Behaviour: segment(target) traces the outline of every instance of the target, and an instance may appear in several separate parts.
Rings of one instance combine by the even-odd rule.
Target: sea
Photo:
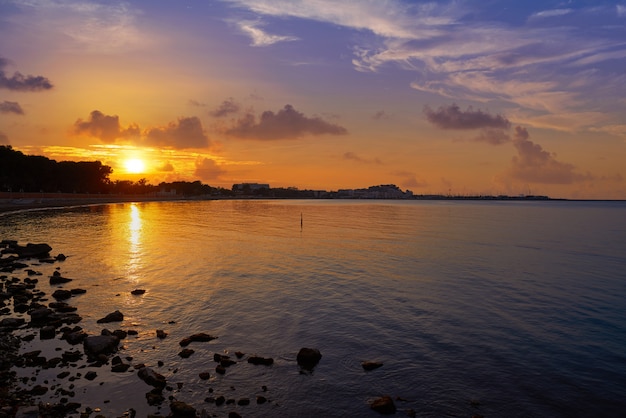
[[[72,369],[14,367],[23,389],[45,384],[50,390],[39,398],[43,402],[60,403],[58,388],[72,388],[69,399],[106,417],[168,415],[170,400],[184,401],[206,416],[226,417],[231,411],[245,417],[378,417],[369,404],[384,395],[392,398],[399,416],[432,417],[626,417],[626,202],[613,201],[321,200],[213,200],[125,203],[18,212],[0,215],[0,238],[51,245],[52,255],[65,254],[65,261],[31,267],[41,273],[39,288],[49,295],[58,287],[87,290],[69,301],[83,318],[79,324],[89,335],[99,335],[104,328],[137,331],[120,342],[118,354],[126,363],[149,366],[168,380],[161,406],[148,406],[146,395],[152,388],[140,380],[134,367],[123,373],[112,373],[110,364],[95,368],[82,359]],[[60,338],[39,341],[38,331],[26,327],[17,333],[37,335],[31,342],[22,342],[21,352],[40,350],[48,358],[76,348]],[[301,369],[296,357],[302,347],[318,349],[323,357],[312,370]],[[182,359],[180,340],[198,332],[218,337],[211,342],[191,342],[192,355]],[[235,362],[222,375],[215,372],[214,354],[229,355]],[[47,279],[55,270],[74,281],[61,286],[50,286]],[[122,322],[102,324],[96,321],[117,309],[125,315]],[[253,355],[274,359],[271,366],[249,364],[246,359]],[[361,366],[366,360],[383,366],[367,371]],[[98,373],[94,381],[83,378],[90,369]],[[222,395],[228,401],[219,407],[214,400]],[[167,337],[159,340],[155,330],[165,330]],[[146,290],[141,296],[130,293],[137,289]],[[66,369],[71,377],[57,377]],[[208,371],[208,381],[198,377]]]

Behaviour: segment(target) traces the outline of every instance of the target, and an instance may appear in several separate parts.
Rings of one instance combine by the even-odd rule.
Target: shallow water
[[[395,397],[400,414],[413,410],[420,417],[460,416],[525,417],[620,416],[626,408],[626,280],[626,203],[617,202],[309,201],[207,201],[122,204],[0,215],[0,238],[46,243],[69,257],[65,262],[40,266],[44,292],[53,293],[45,278],[58,266],[64,276],[76,279],[65,288],[82,287],[88,292],[71,300],[85,320],[80,323],[90,334],[99,334],[103,326],[95,321],[118,308],[126,320],[106,327],[139,330],[139,336],[123,340],[122,356],[133,356],[132,364],[145,363],[165,375],[174,390],[165,393],[221,417],[234,409],[244,416],[378,416],[367,407],[370,400],[382,395]],[[76,401],[101,409],[105,416],[118,416],[132,406],[142,416],[159,409],[147,406],[144,394],[151,389],[133,373],[111,374],[104,365],[95,380],[75,379]],[[224,376],[214,374],[213,354],[239,351],[275,358],[273,367],[253,366],[244,361],[228,368]],[[324,357],[312,373],[300,373],[295,358],[300,347],[317,347]],[[188,359],[179,358],[179,340],[200,331],[220,337],[208,343],[191,343],[195,353]],[[205,397],[222,395],[233,399],[251,398],[250,406],[218,406],[204,402]],[[56,385],[59,368],[39,372],[36,379]],[[57,339],[43,351],[49,358],[70,345]],[[360,366],[362,360],[382,361],[383,367],[366,373]],[[28,352],[43,345],[36,339],[21,349]],[[165,329],[170,335],[164,340],[156,339],[155,329]],[[269,404],[255,405],[255,395],[267,396]],[[210,370],[212,379],[202,382],[197,373]],[[17,369],[19,376],[33,376],[33,369]],[[136,287],[147,290],[143,297],[129,294]],[[165,405],[159,412],[166,416],[170,409]]]

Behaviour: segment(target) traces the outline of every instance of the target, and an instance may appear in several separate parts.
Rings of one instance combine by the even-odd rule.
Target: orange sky
[[[437,3],[393,1],[306,2],[279,0],[227,0],[174,2],[116,1],[12,0],[0,3],[0,144],[8,144],[25,153],[44,155],[57,160],[100,160],[114,169],[113,179],[147,179],[154,184],[164,181],[187,180],[230,188],[234,182],[263,182],[275,187],[333,190],[391,183],[419,194],[540,194],[552,197],[626,199],[626,111],[624,69],[626,65],[626,7],[608,2],[596,7],[561,7],[543,2],[528,2],[515,8],[487,6],[470,1]],[[128,159],[142,160],[144,172],[129,173],[125,164]]]

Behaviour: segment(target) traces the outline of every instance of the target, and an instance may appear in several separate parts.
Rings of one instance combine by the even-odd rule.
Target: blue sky
[[[557,197],[626,198],[623,162],[626,156],[626,3],[611,1],[323,1],[250,0],[176,1],[3,0],[0,4],[0,141],[26,152],[42,153],[56,159],[101,159],[123,178],[123,158],[146,159],[146,176],[152,181],[199,178],[210,184],[229,186],[234,182],[255,181],[274,185],[332,189],[394,183],[418,193],[514,193],[532,191]]]

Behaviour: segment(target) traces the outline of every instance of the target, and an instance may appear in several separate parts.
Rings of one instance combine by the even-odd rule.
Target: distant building
[[[167,189],[168,188],[163,187],[157,193],[156,192],[157,196],[164,197],[175,196],[177,195],[177,191],[175,188],[171,188]]]

